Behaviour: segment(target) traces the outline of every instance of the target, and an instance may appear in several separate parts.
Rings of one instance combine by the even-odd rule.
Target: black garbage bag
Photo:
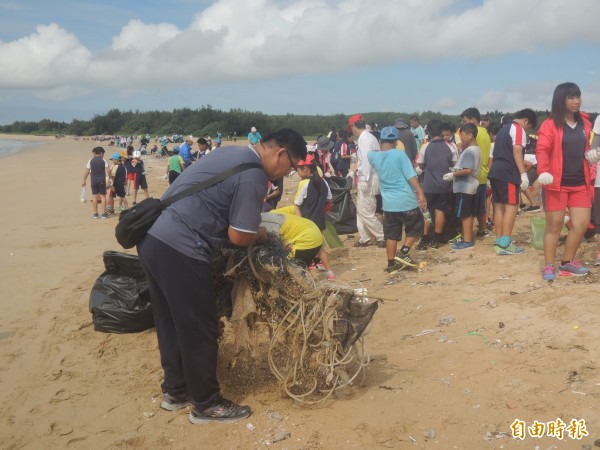
[[[331,208],[327,215],[328,220],[332,223],[338,235],[357,233],[356,207],[353,202],[351,197],[352,179],[343,177],[333,177],[325,178],[329,185],[332,195]]]
[[[140,259],[136,256],[114,251],[106,251],[103,255],[103,259],[106,270],[98,277],[90,293],[89,308],[96,331],[112,333],[125,333],[140,332],[153,327],[154,323],[147,280],[141,266]]]

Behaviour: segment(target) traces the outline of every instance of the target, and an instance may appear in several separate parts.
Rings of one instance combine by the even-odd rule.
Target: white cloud
[[[87,64],[91,57],[91,53],[81,45],[76,36],[67,32],[56,24],[38,26],[35,33],[20,39],[6,43],[0,41],[0,59],[2,70],[0,70],[0,88],[54,88],[63,86],[80,79],[87,69]]]
[[[160,45],[173,39],[180,34],[180,30],[176,26],[166,23],[145,25],[141,20],[133,19],[124,27],[119,35],[113,39],[112,49],[117,51],[121,50],[139,53],[144,56],[148,55]]]
[[[284,2],[273,0],[219,0],[192,18],[186,29],[168,23],[150,24],[138,19],[130,20],[103,50],[93,53],[80,43],[78,37],[56,24],[39,25],[34,34],[9,42],[0,42],[0,89],[28,88],[76,95],[95,89],[122,89],[128,91],[169,84],[194,86],[222,82],[272,79],[288,75],[342,72],[355,68],[406,61],[440,61],[456,59],[482,60],[513,52],[534,52],[584,41],[596,44],[596,18],[600,13],[600,2],[587,0],[485,0],[481,5],[458,10],[459,0],[380,0],[376,4],[355,0],[291,0]],[[481,105],[519,103],[518,95],[490,92],[481,97]],[[447,104],[452,99],[443,99],[441,104]],[[5,8],[13,3],[0,3]]]

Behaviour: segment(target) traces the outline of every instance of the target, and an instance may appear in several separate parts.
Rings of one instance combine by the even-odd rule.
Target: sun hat
[[[397,128],[393,126],[389,126],[383,128],[380,133],[380,139],[383,140],[398,140],[400,136]]]
[[[300,160],[297,164],[297,167],[304,166],[306,166],[314,164],[314,155],[310,154],[308,154],[304,160]]]
[[[256,127],[252,126],[254,127],[251,127],[251,132],[256,132],[257,131]]]
[[[397,118],[394,123],[393,126],[396,128],[404,129],[408,129],[408,125],[407,124],[403,118]]]
[[[118,152],[116,152],[112,154],[111,160],[119,160],[121,158],[121,154]]]
[[[127,152],[126,150],[122,150],[120,153],[120,156],[124,158],[127,158]]]
[[[327,136],[322,136],[318,138],[317,143],[317,148],[322,151],[327,151],[331,149],[333,147],[334,143],[332,141],[331,142]]]

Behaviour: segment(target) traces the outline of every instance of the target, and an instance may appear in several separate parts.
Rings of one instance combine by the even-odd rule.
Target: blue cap
[[[114,154],[113,152],[111,159],[114,160],[118,160],[122,157],[121,156],[119,152],[115,152]]]
[[[173,147],[173,150],[179,150],[180,148],[180,147],[176,145],[176,146]]]
[[[398,129],[392,126],[388,126],[383,128],[380,133],[380,139],[385,140],[398,140],[400,137]]]

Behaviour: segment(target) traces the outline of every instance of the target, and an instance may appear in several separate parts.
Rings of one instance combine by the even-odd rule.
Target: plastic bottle
[[[422,213],[425,220],[425,221],[430,222],[432,221],[430,213],[427,208],[420,208]]]

